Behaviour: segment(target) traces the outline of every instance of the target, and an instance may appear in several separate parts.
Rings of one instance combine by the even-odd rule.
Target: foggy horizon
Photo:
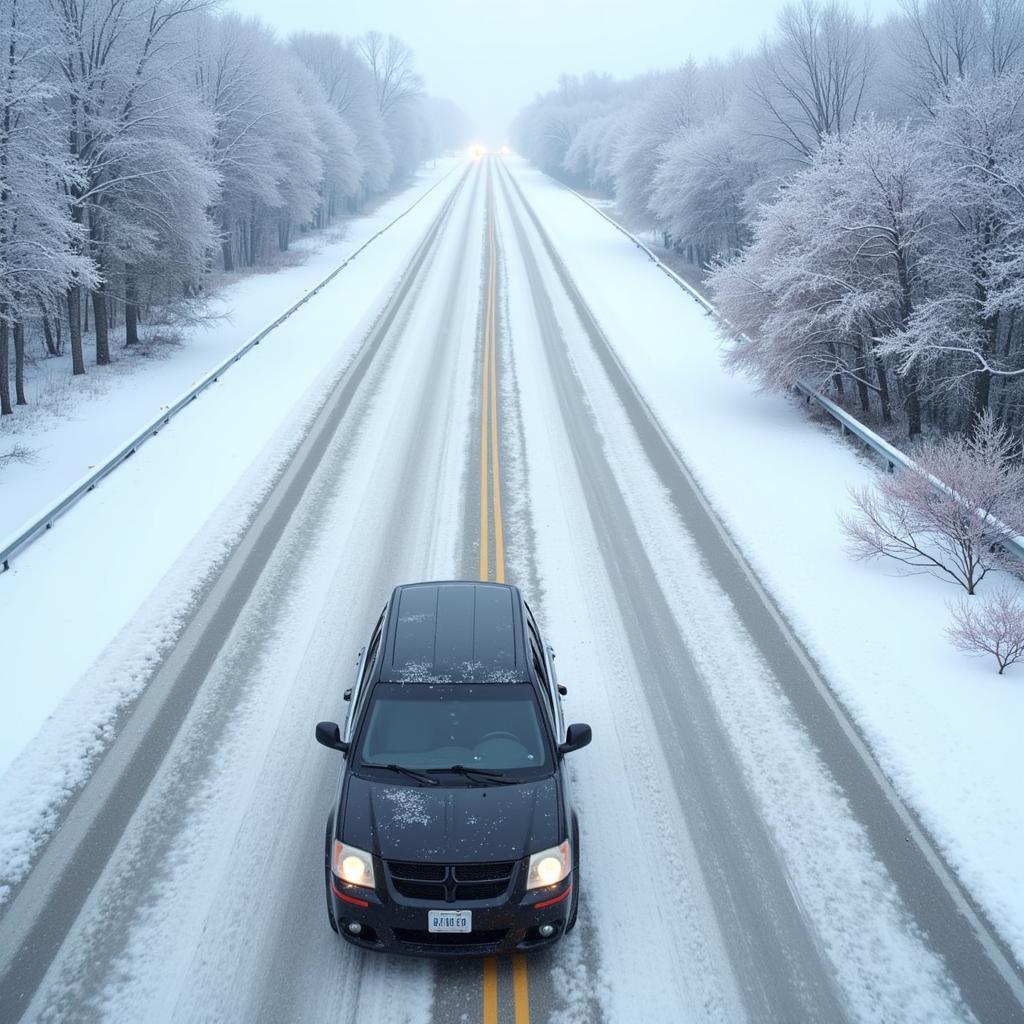
[[[626,21],[619,4],[608,2],[522,0],[516,5],[472,5],[465,0],[444,0],[429,7],[403,0],[382,6],[363,0],[354,0],[343,10],[325,9],[309,0],[296,0],[285,7],[267,0],[230,0],[224,9],[261,19],[284,38],[297,31],[333,32],[350,38],[371,30],[398,35],[414,52],[427,94],[453,101],[468,114],[481,141],[493,145],[508,141],[512,119],[538,95],[554,87],[561,74],[607,73],[619,78],[677,67],[691,57],[699,63],[751,50],[773,27],[786,2],[755,3],[750,0],[724,0],[712,9],[694,4],[668,6],[661,0],[636,0]],[[876,23],[899,9],[898,0],[878,0],[867,7]]]

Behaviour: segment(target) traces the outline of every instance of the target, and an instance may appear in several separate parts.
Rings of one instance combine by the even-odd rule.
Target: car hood
[[[554,777],[521,784],[483,787],[438,787],[393,785],[349,775],[341,838],[352,845],[392,860],[417,860],[452,863],[521,858],[530,853],[559,844],[561,837],[558,791]]]

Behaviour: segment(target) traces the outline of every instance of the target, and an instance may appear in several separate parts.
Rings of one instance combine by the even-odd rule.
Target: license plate
[[[428,933],[469,933],[472,929],[472,911],[465,911],[430,910],[428,914]]]

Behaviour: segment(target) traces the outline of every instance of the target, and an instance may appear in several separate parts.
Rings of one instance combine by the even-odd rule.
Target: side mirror
[[[558,684],[558,691],[561,696],[566,696],[568,692],[568,688],[562,684]]]
[[[343,753],[347,753],[349,749],[349,744],[341,740],[340,731],[339,727],[336,723],[330,722],[321,722],[317,724],[315,733],[317,742],[329,748],[337,750]]]
[[[590,744],[592,740],[592,730],[588,724],[576,723],[568,726],[565,742],[559,745],[558,750],[559,756],[578,750]]]

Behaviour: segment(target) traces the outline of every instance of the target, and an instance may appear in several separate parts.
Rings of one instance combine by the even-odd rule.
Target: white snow
[[[462,174],[459,170],[364,252],[312,302],[302,308],[68,514],[52,532],[26,550],[0,578],[0,619],[5,659],[0,748],[0,903],[8,883],[23,874],[32,852],[51,827],[59,799],[85,779],[90,760],[105,744],[118,709],[135,695],[180,627],[195,593],[224,556],[331,385],[348,362],[413,251]],[[206,360],[195,362],[187,348],[181,355],[197,377],[259,326],[299,298],[360,242],[397,216],[453,166],[440,163],[436,169],[358,224],[341,245],[314,256],[306,266],[242,281],[233,294],[259,309],[241,314],[245,331],[231,332],[221,323],[219,340],[199,344]],[[146,401],[137,406],[128,388],[120,387],[87,413],[102,433],[111,419],[129,432],[140,428],[132,416],[152,416],[152,406],[181,392],[180,366],[172,359],[138,380]],[[49,476],[81,471],[78,462],[67,461],[34,470],[41,479],[32,484],[39,499],[50,493]],[[81,462],[106,449],[72,441],[81,423],[53,427]]]
[[[925,575],[899,579],[887,565],[855,563],[847,555],[836,515],[848,506],[848,488],[870,481],[877,470],[826,431],[812,424],[794,401],[760,394],[749,381],[729,375],[722,367],[714,323],[698,304],[652,265],[632,243],[576,197],[521,161],[509,160],[512,169],[617,352],[719,513],[866,737],[881,767],[925,824],[965,884],[983,904],[1020,959],[1024,959],[1024,799],[1019,781],[1024,775],[1024,669],[999,677],[992,665],[959,655],[945,641],[946,602],[957,595],[950,587]]]

